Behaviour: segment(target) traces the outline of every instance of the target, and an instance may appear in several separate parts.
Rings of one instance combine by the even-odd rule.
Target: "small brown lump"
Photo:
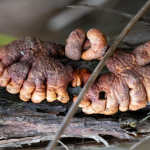
[[[66,57],[67,57],[73,60],[79,60],[81,58],[85,60],[90,60],[100,58],[104,55],[107,48],[107,41],[105,36],[100,30],[96,29],[91,29],[87,32],[87,36],[84,31],[80,29],[77,29],[72,32],[71,33],[68,39],[67,38],[67,43],[65,49],[65,53]]]

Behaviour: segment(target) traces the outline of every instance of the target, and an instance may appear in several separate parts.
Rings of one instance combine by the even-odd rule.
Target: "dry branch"
[[[135,16],[134,15],[122,12],[114,10],[115,9],[108,8],[97,6],[85,4],[78,4],[69,6],[66,7],[73,8],[78,8],[82,7],[80,8],[85,7],[95,9],[97,9],[109,12],[110,13],[112,13],[123,16],[129,19],[131,19]],[[140,18],[139,21],[140,22],[144,24],[149,26],[150,24],[150,17],[144,17],[144,16]]]

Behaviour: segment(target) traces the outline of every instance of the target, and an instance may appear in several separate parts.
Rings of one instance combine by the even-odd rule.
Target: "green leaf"
[[[1,34],[0,35],[0,46],[7,44],[17,39],[17,38],[14,37]]]

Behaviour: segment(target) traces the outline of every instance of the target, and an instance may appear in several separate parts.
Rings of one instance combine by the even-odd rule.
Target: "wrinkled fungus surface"
[[[69,65],[64,66],[59,60],[59,57],[63,57],[66,55],[69,59],[78,60],[81,58],[85,60],[89,60],[96,59],[101,60],[106,52],[107,48],[107,42],[104,34],[99,29],[90,29],[86,34],[82,29],[77,29],[72,32],[67,40],[67,43],[65,48],[61,45],[56,44],[49,42],[44,42],[35,38],[27,37],[17,40],[0,48],[0,86],[5,87],[9,93],[15,94],[20,92],[20,99],[24,101],[32,100],[34,103],[38,103],[42,101],[46,98],[49,103],[57,99],[64,103],[68,103],[69,97],[67,91],[67,87],[70,81],[73,87],[80,86],[84,86],[92,73],[85,69],[81,70],[75,70]],[[150,103],[150,42],[148,42],[138,47],[130,54],[126,53],[119,49],[118,48],[112,57],[108,59],[106,65],[110,73],[104,74],[98,79],[93,84],[79,105],[85,113],[90,114],[101,113],[99,114],[111,115],[119,111],[126,111],[129,109],[134,111],[144,107],[147,105],[147,99]],[[77,96],[72,100],[75,101]]]
[[[69,97],[67,92],[67,88],[68,84],[73,78],[73,70],[71,66],[65,66],[56,58],[64,56],[64,47],[50,42],[44,42],[35,38],[28,37],[24,37],[9,44],[0,48],[0,86],[5,87],[9,93],[15,94],[20,92],[20,99],[27,102],[30,98],[34,103],[38,103],[42,101],[46,98],[49,103],[57,99],[65,104],[69,99]]]
[[[131,53],[126,53],[119,49],[114,53],[112,57],[108,59],[106,65],[110,73],[104,74],[98,79],[97,79],[87,93],[79,106],[80,107],[82,107],[83,112],[87,113],[88,114],[95,114],[99,113],[101,114],[110,115],[115,113],[119,110],[124,112],[128,110],[129,109],[133,111],[143,108],[147,105],[147,99],[150,103],[150,65],[148,65],[150,62],[150,42],[148,42],[143,45],[138,47]],[[84,75],[78,75],[83,77],[82,78],[86,78],[86,74],[87,74],[87,75],[89,79],[89,72],[88,75],[86,72]],[[102,57],[106,51],[106,48],[105,51],[102,51]],[[100,97],[101,92],[103,92],[103,97]],[[77,96],[75,96],[74,101],[76,100]],[[99,51],[101,51],[100,48]]]

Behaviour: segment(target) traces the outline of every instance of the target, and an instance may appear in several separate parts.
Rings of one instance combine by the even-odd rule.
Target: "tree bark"
[[[29,144],[52,140],[60,125],[67,111],[72,103],[71,99],[68,104],[63,104],[57,101],[50,103],[45,101],[39,104],[35,104],[31,102],[23,102],[19,99],[18,95],[12,95],[8,93],[4,88],[0,88],[0,99],[1,97],[0,106],[0,141],[0,148],[9,147],[19,147],[25,144]],[[150,109],[150,105],[147,105],[147,107],[143,109],[133,112],[129,111],[125,112],[119,112],[114,115],[108,116],[97,114],[99,115],[87,115],[81,112],[81,109],[79,108],[75,116],[71,120],[65,131],[61,137],[64,138],[68,138],[72,137],[77,138],[88,138],[95,139],[98,141],[102,141],[106,144],[101,137],[108,136],[104,139],[109,141],[109,136],[115,137],[115,141],[124,140],[129,140],[137,138],[133,135],[138,134],[149,134],[150,130],[150,120],[148,119],[142,121],[147,115]],[[70,63],[74,68],[79,69],[90,68],[91,72],[99,61],[77,61],[76,63],[73,61],[63,60],[64,63]],[[68,91],[71,98],[74,95],[78,94],[81,88],[77,87],[77,88],[68,87]],[[104,69],[102,73],[107,72],[107,69]]]

